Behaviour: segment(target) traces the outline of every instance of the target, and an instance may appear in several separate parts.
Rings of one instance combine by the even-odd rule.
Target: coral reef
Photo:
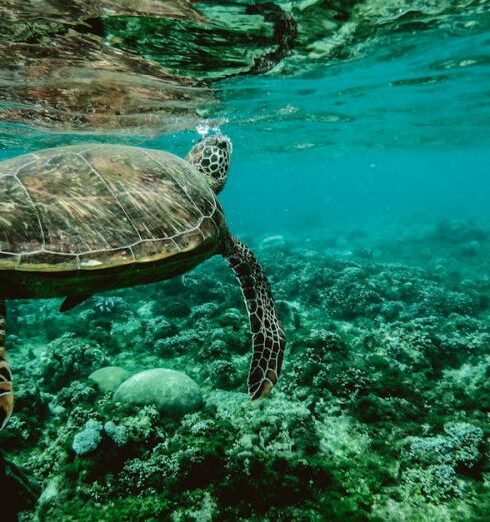
[[[0,433],[0,445],[42,485],[43,493],[36,507],[27,505],[23,520],[58,521],[144,520],[201,521],[269,520],[300,521],[431,521],[484,520],[490,509],[488,471],[490,340],[488,289],[482,274],[482,258],[490,253],[485,234],[476,226],[442,224],[423,239],[396,243],[397,260],[390,244],[376,244],[372,236],[352,237],[352,248],[337,251],[337,243],[304,244],[285,237],[265,239],[256,251],[269,274],[287,331],[289,348],[280,383],[267,400],[249,402],[245,386],[249,360],[248,324],[239,289],[223,263],[216,259],[180,278],[160,284],[134,288],[96,297],[64,316],[57,313],[58,302],[14,302],[9,341],[18,385],[16,410],[7,430]],[[110,367],[119,367],[116,381],[156,371],[152,400],[119,401]],[[197,388],[200,409],[184,408],[177,416],[159,403],[169,398],[166,388],[178,388],[168,375],[182,375]],[[461,272],[440,269],[444,255],[467,260]],[[472,255],[457,249],[468,241],[479,241],[481,247]],[[357,247],[362,239],[371,255]]]
[[[106,361],[106,357],[100,346],[94,343],[89,343],[70,334],[66,334],[48,344],[46,351],[40,362],[40,374],[41,382],[46,389],[50,391],[56,391],[67,384],[75,378],[85,377],[98,367],[103,366]]]
[[[98,446],[102,439],[101,435],[102,427],[101,423],[91,419],[92,420],[87,421],[83,430],[75,435],[72,445],[73,451],[78,455],[84,455],[97,449]]]

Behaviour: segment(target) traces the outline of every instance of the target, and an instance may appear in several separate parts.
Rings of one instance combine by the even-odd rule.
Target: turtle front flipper
[[[270,285],[254,255],[249,248],[231,235],[225,242],[224,255],[239,281],[248,310],[253,346],[253,355],[248,378],[248,389],[252,400],[258,399],[266,395],[276,383],[280,373],[286,341],[275,307]]]
[[[4,428],[9,419],[13,409],[13,397],[12,376],[10,368],[6,360],[5,338],[6,336],[6,307],[4,299],[0,299],[0,430]]]

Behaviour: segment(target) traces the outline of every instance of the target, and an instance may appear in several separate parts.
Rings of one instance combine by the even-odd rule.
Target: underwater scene
[[[422,522],[490,521],[490,2],[486,0],[85,0],[0,0],[0,522],[321,522],[325,521]]]

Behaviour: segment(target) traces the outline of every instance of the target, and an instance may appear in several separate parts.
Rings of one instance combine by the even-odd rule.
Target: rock
[[[284,300],[277,300],[276,305],[277,311],[283,323],[298,329],[301,327],[301,319],[300,306],[297,302],[293,302]]]
[[[456,250],[460,255],[468,257],[472,257],[476,256],[480,253],[481,249],[481,243],[476,240],[471,240],[473,241],[468,241],[461,244]]]
[[[472,241],[481,241],[487,239],[488,235],[487,231],[481,228],[470,220],[443,220],[438,225],[435,234],[435,238],[440,241],[451,244],[459,244]]]
[[[259,246],[260,250],[269,248],[274,250],[277,249],[283,249],[286,245],[286,241],[283,235],[272,235],[271,236],[267,236],[261,240]]]
[[[177,418],[199,409],[202,405],[202,397],[199,385],[185,374],[177,371],[161,368],[157,368],[137,373],[121,384],[114,394],[114,400],[128,404],[139,405],[154,405],[160,413]]]
[[[95,383],[101,392],[106,393],[116,390],[120,385],[123,382],[130,377],[130,373],[126,370],[120,367],[112,366],[108,366],[99,369],[90,374],[88,378]]]

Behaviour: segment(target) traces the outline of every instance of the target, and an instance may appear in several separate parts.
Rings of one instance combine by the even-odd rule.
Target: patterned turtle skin
[[[216,195],[224,186],[231,159],[231,141],[218,133],[204,139],[194,146],[185,160],[164,151],[117,145],[96,144],[53,148],[17,157],[0,163],[0,428],[6,424],[13,408],[12,374],[6,359],[5,344],[5,299],[66,297],[61,309],[69,309],[97,292],[163,280],[185,273],[216,253],[224,256],[237,277],[247,305],[254,351],[248,381],[249,392],[253,400],[266,395],[279,378],[285,342],[284,334],[277,316],[269,283],[251,251],[229,233]]]

